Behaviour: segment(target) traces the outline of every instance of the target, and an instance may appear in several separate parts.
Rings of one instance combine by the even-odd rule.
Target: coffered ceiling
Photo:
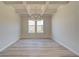
[[[62,5],[70,3],[67,1],[5,1],[2,3],[8,4],[6,5],[14,7],[17,13],[20,14],[54,14],[57,10],[58,7]]]

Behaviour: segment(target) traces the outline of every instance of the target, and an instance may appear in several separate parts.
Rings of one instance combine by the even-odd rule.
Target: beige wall
[[[19,24],[20,26],[20,21],[18,20],[20,20],[18,16],[15,12],[14,8],[13,8],[9,6],[4,5],[1,1],[0,3],[0,51],[4,50],[4,49],[13,43],[17,41],[20,37],[19,34],[20,36],[20,27]]]
[[[29,34],[28,31],[28,24],[27,26],[28,22],[27,24],[28,18],[28,16],[26,15],[21,15],[21,29],[22,27],[21,32],[21,38],[51,38],[51,20],[52,16],[50,15],[44,15],[43,18],[45,22],[43,23],[45,24],[44,29],[45,30],[44,34]]]
[[[61,44],[75,53],[79,55],[79,2],[71,2],[67,5],[66,5],[59,7],[58,11],[57,12],[54,16],[52,20],[53,24],[52,25],[52,34],[53,32],[52,38]]]

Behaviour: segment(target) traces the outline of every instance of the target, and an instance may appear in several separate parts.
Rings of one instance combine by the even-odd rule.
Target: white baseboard
[[[79,56],[79,53],[75,51],[74,50],[63,43],[57,40],[53,39],[54,40],[61,45],[68,49],[72,52],[78,56]]]
[[[6,45],[2,48],[0,49],[0,53],[1,52],[13,44],[19,40],[20,39],[17,39],[13,41]]]

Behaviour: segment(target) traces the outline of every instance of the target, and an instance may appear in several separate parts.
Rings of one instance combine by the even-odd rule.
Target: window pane
[[[28,32],[31,33],[35,33],[35,25],[29,25],[28,28]]]
[[[38,20],[37,23],[37,25],[43,25],[43,20]]]
[[[43,25],[37,25],[37,33],[43,33]]]
[[[35,21],[33,20],[29,20],[28,23],[28,25],[35,25]]]

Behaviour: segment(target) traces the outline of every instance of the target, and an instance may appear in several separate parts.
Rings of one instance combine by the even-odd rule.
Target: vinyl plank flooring
[[[18,41],[14,44],[9,47],[5,50],[1,52],[0,53],[0,57],[77,57],[77,55],[76,55],[70,51],[59,44],[53,40],[49,39],[22,39]]]

